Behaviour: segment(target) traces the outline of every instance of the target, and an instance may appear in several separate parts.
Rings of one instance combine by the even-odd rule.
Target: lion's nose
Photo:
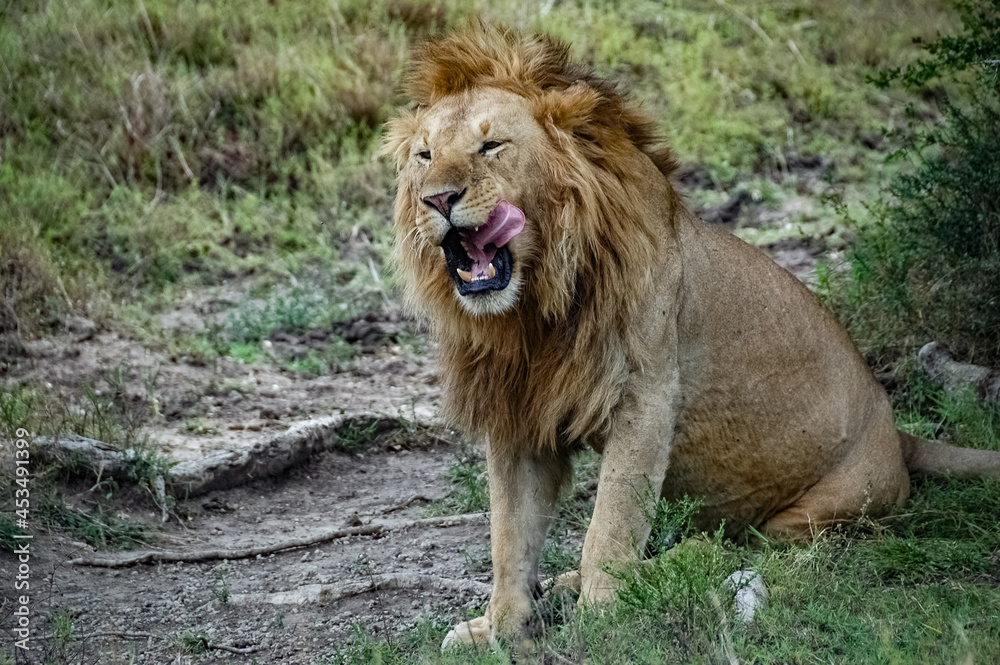
[[[450,212],[453,206],[461,199],[465,192],[465,189],[462,192],[448,191],[422,198],[424,203],[440,212],[444,217],[450,221]]]

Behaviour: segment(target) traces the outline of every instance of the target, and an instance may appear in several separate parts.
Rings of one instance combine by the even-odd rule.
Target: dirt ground
[[[76,635],[106,634],[101,637],[74,641],[67,650],[72,663],[220,663],[242,662],[308,664],[331,660],[358,623],[373,633],[396,632],[414,624],[421,616],[454,617],[486,600],[482,593],[414,588],[351,594],[332,603],[312,595],[322,591],[311,585],[325,585],[328,591],[340,583],[364,583],[373,577],[393,574],[488,582],[489,575],[469,575],[464,552],[485,546],[488,528],[484,522],[443,528],[414,527],[376,536],[354,536],[306,548],[243,560],[141,565],[120,569],[66,565],[66,561],[94,551],[59,534],[40,534],[34,545],[37,555],[32,564],[41,585],[36,611],[44,615],[63,608],[72,611]],[[310,535],[321,528],[419,519],[427,502],[443,497],[448,490],[441,476],[451,454],[447,445],[434,445],[349,455],[326,453],[286,476],[200,497],[186,507],[186,525],[172,520],[159,537],[162,548],[185,551],[223,547],[236,549]],[[199,655],[184,655],[175,636],[205,636],[211,643],[249,652],[240,654],[214,649]],[[422,499],[386,514],[416,492]],[[5,558],[0,565],[4,577],[10,580],[12,562]],[[55,649],[51,640],[39,640],[41,650]],[[143,517],[155,524],[158,515],[151,511]],[[145,632],[162,638],[128,636]]]
[[[491,575],[481,563],[488,554],[488,525],[482,520],[441,527],[420,524],[242,560],[146,564],[117,569],[70,565],[68,560],[94,554],[93,548],[59,532],[35,532],[32,578],[35,650],[27,662],[110,663],[257,663],[310,664],[331,661],[359,623],[373,633],[397,633],[426,618],[451,624],[485,602]],[[225,360],[205,365],[148,348],[113,331],[99,331],[81,323],[57,337],[29,344],[29,356],[10,372],[14,378],[68,390],[126,362],[135,372],[126,387],[138,399],[150,399],[148,376],[156,375],[154,396],[160,415],[148,430],[161,452],[178,461],[249,445],[265,434],[310,417],[366,411],[425,422],[435,420],[439,396],[433,348],[423,357],[387,342],[360,341],[364,351],[346,370],[318,378],[306,379],[265,360],[249,366]],[[426,506],[449,493],[446,471],[459,448],[443,439],[411,439],[353,454],[326,452],[284,475],[182,501],[166,526],[154,504],[135,490],[122,501],[122,513],[159,531],[154,547],[174,551],[251,547],[314,534],[323,529],[385,523],[395,525],[426,516]],[[809,279],[817,254],[802,242],[788,241],[769,249],[773,257],[802,279]],[[53,635],[56,615],[72,616],[74,637],[61,652]],[[176,326],[198,319],[198,310],[188,309],[164,315],[164,326]],[[0,630],[10,635],[12,590],[4,588]],[[66,491],[67,501],[85,500],[94,479],[84,479]],[[0,556],[0,577],[11,580],[17,563],[7,554]],[[309,345],[309,338],[284,337],[278,344]],[[191,655],[187,650],[208,643],[207,652]],[[192,432],[191,420],[206,425]]]

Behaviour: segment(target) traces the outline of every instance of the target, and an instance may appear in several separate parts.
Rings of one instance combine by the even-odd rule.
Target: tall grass
[[[397,86],[412,43],[461,25],[473,14],[528,30],[544,31],[573,42],[573,54],[629,88],[658,115],[683,159],[704,162],[718,184],[755,171],[780,175],[786,152],[822,152],[861,174],[875,163],[856,138],[900,118],[885,98],[857,84],[873,67],[903,65],[913,57],[913,38],[928,38],[952,20],[936,1],[912,0],[892,5],[761,2],[733,4],[706,1],[595,3],[583,0],[549,3],[408,0],[206,3],[189,0],[138,0],[126,3],[60,0],[10,4],[0,11],[0,268],[3,272],[2,328],[29,336],[53,330],[71,312],[95,318],[116,316],[123,304],[171,298],[174,291],[264,275],[287,276],[345,261],[382,270],[393,178],[389,165],[372,159],[382,124],[403,101]]]

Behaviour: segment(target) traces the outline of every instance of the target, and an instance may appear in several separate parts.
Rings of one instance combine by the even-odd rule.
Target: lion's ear
[[[407,113],[391,120],[387,124],[387,133],[383,144],[379,151],[379,155],[393,156],[397,171],[401,170],[409,157],[411,141],[417,128],[417,119],[413,113]]]
[[[593,112],[600,100],[600,93],[583,81],[578,81],[563,90],[549,90],[540,97],[535,108],[536,118],[544,125],[550,124],[564,131],[571,132],[590,121]]]

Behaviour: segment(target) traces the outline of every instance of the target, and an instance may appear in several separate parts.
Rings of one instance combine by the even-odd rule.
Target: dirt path
[[[276,662],[306,665],[332,658],[350,635],[353,624],[362,624],[374,633],[401,631],[423,617],[451,620],[486,600],[482,592],[420,588],[366,591],[327,603],[314,585],[362,586],[383,575],[396,575],[489,583],[489,576],[469,574],[466,555],[487,543],[486,522],[441,528],[408,528],[377,536],[357,536],[258,558],[217,562],[140,565],[119,570],[66,565],[69,559],[94,553],[91,548],[57,534],[41,535],[36,541],[33,569],[40,572],[43,601],[34,609],[44,615],[70,611],[76,636],[110,632],[120,634],[70,642],[68,663],[157,663]],[[162,533],[159,544],[173,551],[246,547],[306,536],[324,528],[420,518],[428,500],[440,499],[449,491],[443,476],[452,451],[446,443],[425,447],[416,441],[396,451],[378,450],[352,455],[328,452],[281,478],[265,480],[223,492],[211,493],[184,507],[186,526],[172,520]],[[199,655],[185,655],[176,637],[187,635],[190,643],[203,636],[212,644],[254,651],[243,655],[214,649]],[[0,561],[1,575],[8,580],[14,563],[8,557]],[[417,491],[424,497],[401,509],[393,510]],[[166,639],[120,637],[130,633],[149,633]],[[43,640],[35,646],[54,651],[54,640]],[[157,515],[151,511],[142,516],[152,525]]]

